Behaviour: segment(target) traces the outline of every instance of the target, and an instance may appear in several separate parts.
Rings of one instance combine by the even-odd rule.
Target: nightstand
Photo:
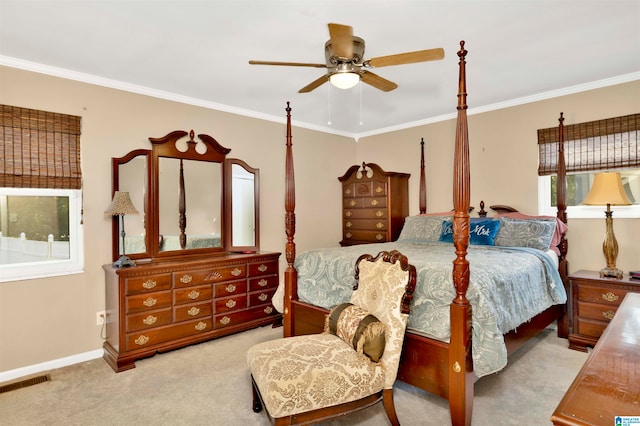
[[[569,275],[571,287],[571,307],[572,329],[569,335],[569,348],[585,352],[587,351],[587,346],[594,346],[617,310],[625,295],[629,292],[640,293],[640,280],[631,279],[627,272],[622,279],[610,278],[600,278],[598,271],[592,271],[581,270]]]

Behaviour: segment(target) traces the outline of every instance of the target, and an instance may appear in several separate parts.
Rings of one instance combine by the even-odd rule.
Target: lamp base
[[[136,266],[135,262],[125,255],[122,255],[117,261],[113,263],[113,267],[116,268],[120,269],[118,268],[132,267]]]
[[[600,270],[600,276],[601,278],[608,277],[613,277],[618,279],[622,279],[623,277],[623,271],[619,269],[615,268],[612,268],[606,267]]]

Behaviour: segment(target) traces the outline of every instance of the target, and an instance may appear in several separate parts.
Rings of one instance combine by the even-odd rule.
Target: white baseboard
[[[0,372],[0,383],[10,381],[22,377],[28,376],[55,369],[95,359],[102,358],[103,354],[103,349],[99,349],[74,355],[29,366],[23,367],[17,369]]]

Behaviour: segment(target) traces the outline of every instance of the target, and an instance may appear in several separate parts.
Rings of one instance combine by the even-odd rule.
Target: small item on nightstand
[[[629,274],[631,279],[633,279],[640,280],[640,271],[630,271]]]

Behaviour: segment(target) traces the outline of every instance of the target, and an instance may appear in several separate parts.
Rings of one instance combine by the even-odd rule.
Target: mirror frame
[[[152,253],[150,242],[150,231],[153,227],[154,215],[150,214],[149,207],[151,204],[151,181],[152,175],[151,154],[151,150],[145,149],[136,149],[122,157],[112,158],[112,191],[111,198],[120,188],[120,167],[139,157],[146,157],[146,176],[147,186],[145,195],[143,198],[143,206],[136,205],[135,200],[133,200],[135,208],[143,210],[145,224],[145,252],[133,253],[125,253],[132,259],[142,259],[151,257]],[[114,261],[120,258],[121,254],[119,251],[120,245],[120,222],[118,216],[112,216],[112,257]]]
[[[259,226],[259,199],[260,201],[259,169],[251,167],[245,162],[239,159],[234,158],[225,160],[225,192],[224,196],[226,204],[225,223],[225,233],[227,240],[225,244],[230,252],[254,253],[259,251],[259,237],[260,233]],[[233,240],[233,165],[239,165],[248,172],[254,175],[254,244],[250,246],[234,246]]]

